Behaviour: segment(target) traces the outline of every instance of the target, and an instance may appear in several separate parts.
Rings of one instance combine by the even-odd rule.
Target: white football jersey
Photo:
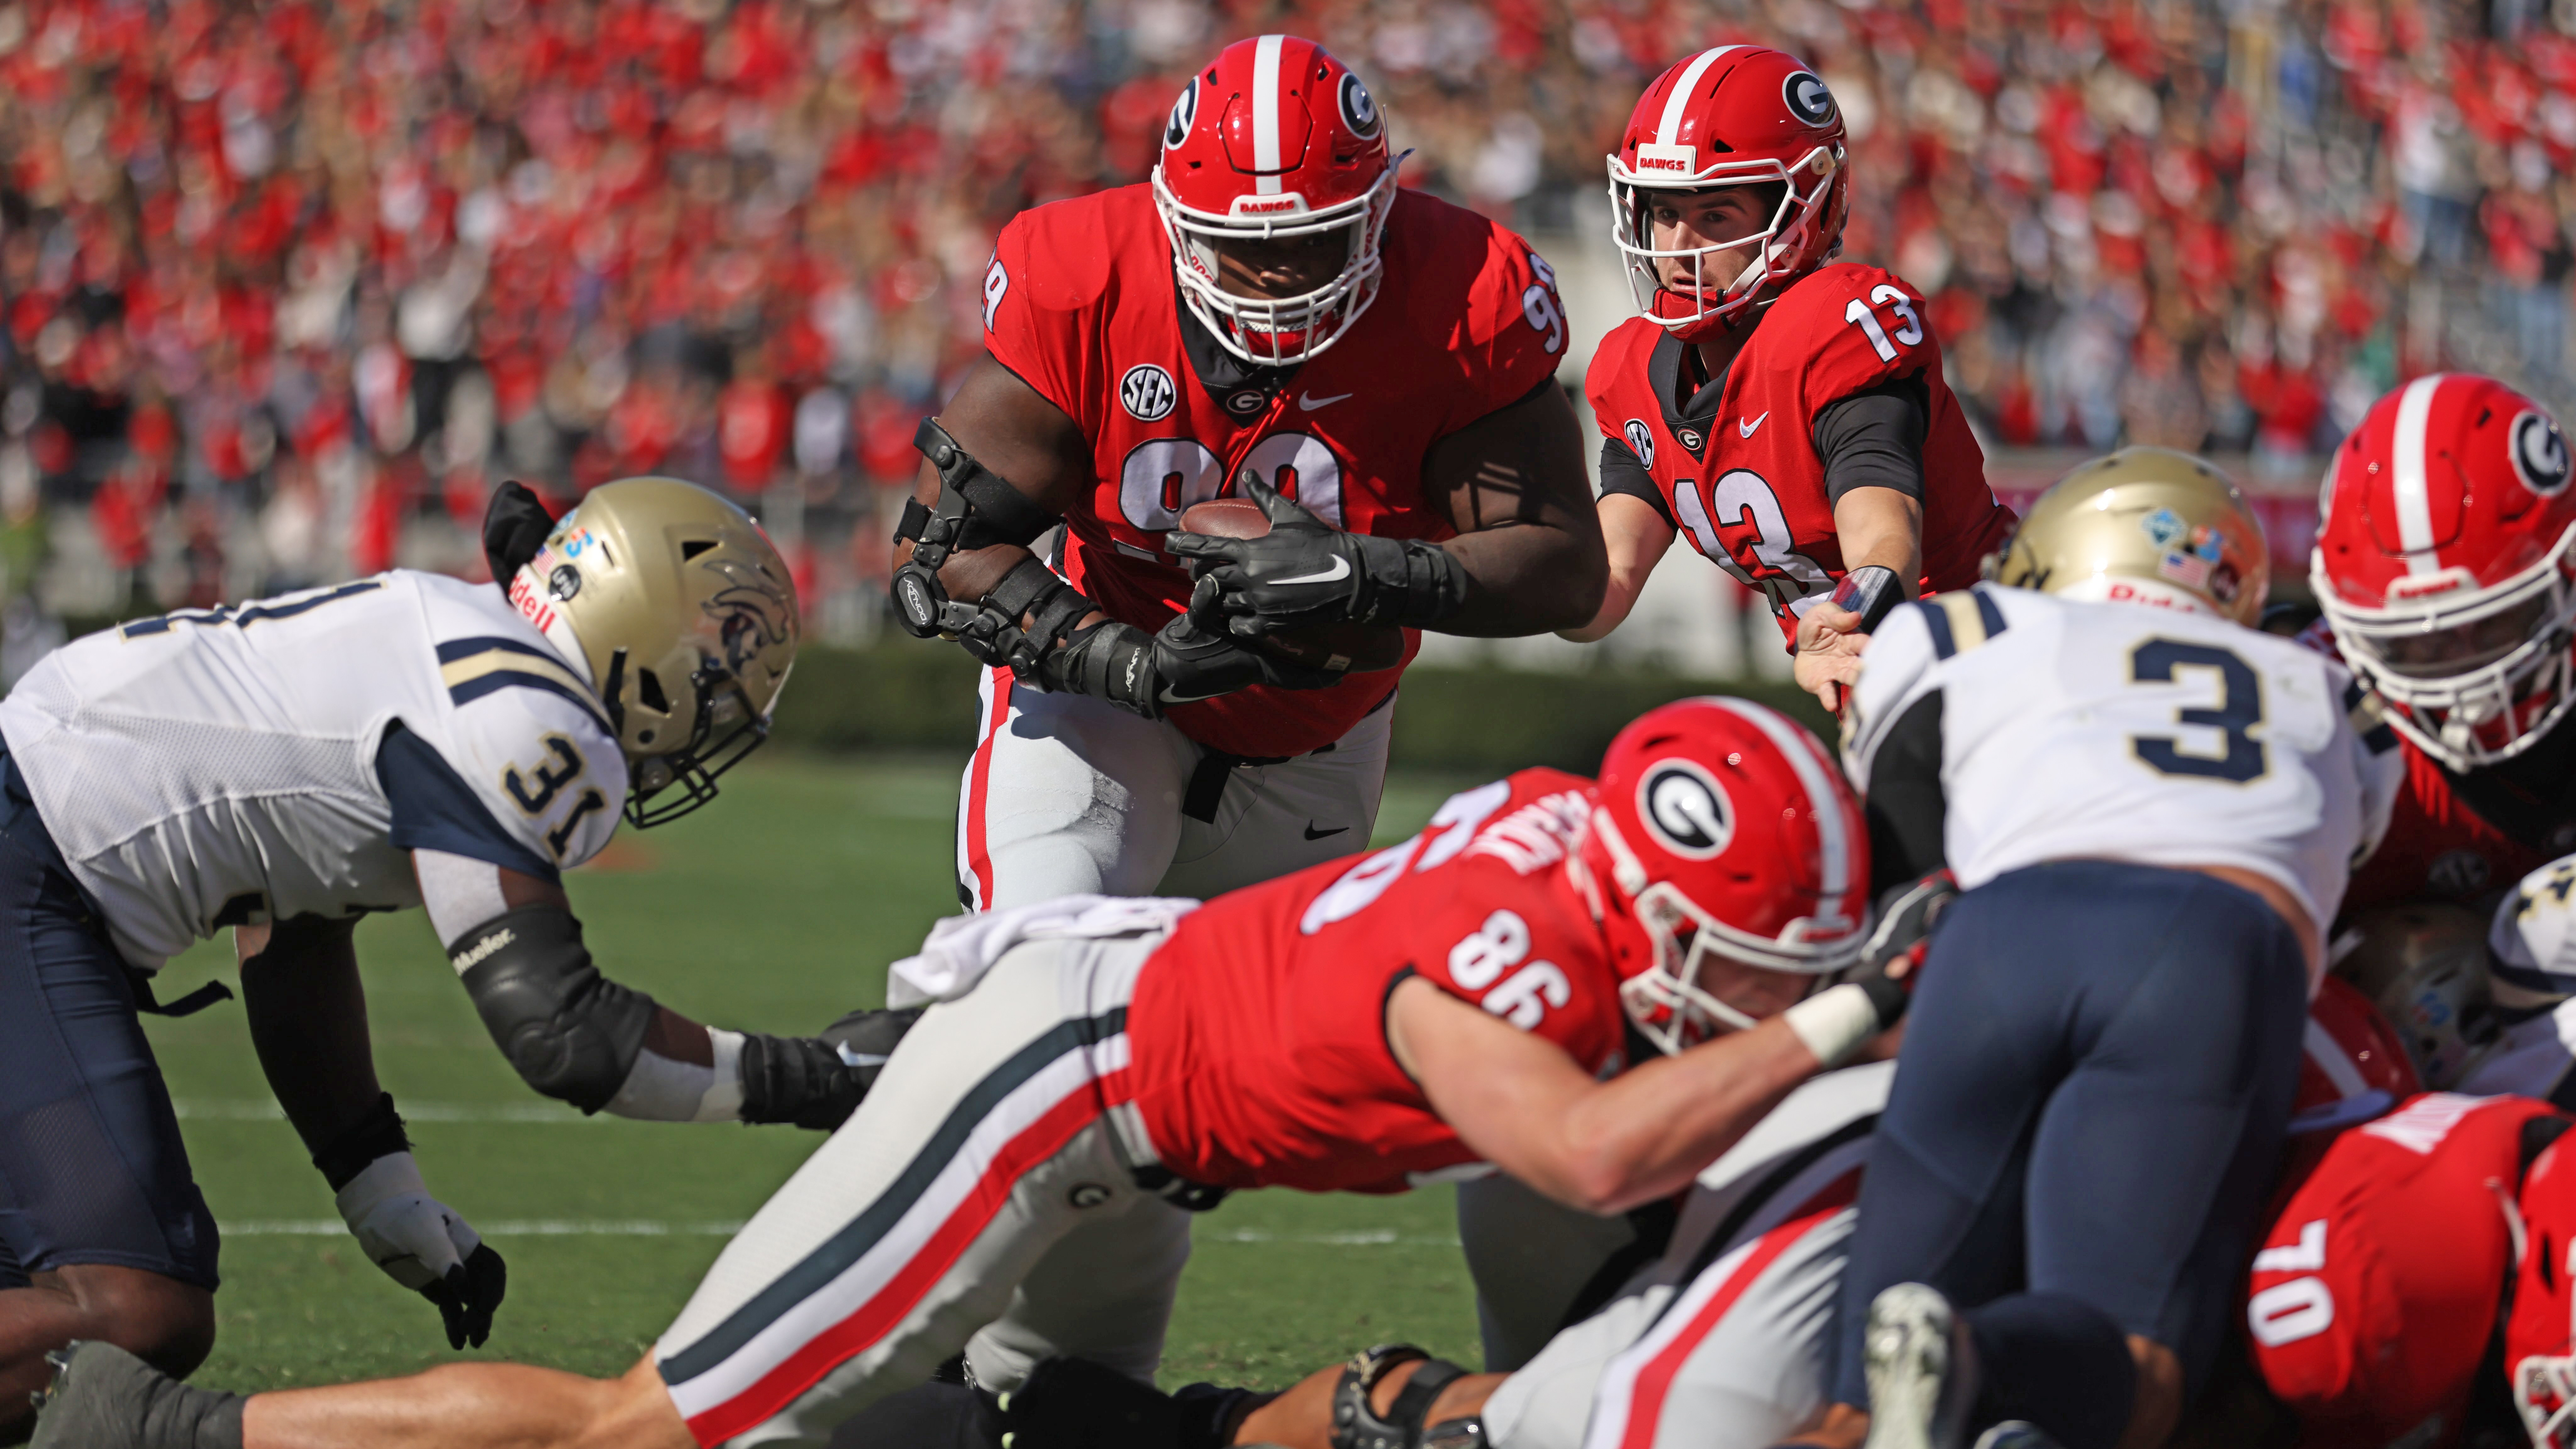
[[[379,745],[396,722],[433,749],[513,843],[537,863],[570,867],[598,852],[612,834],[627,792],[626,765],[601,707],[583,676],[493,588],[420,572],[399,571],[259,602],[143,619],[75,641],[42,661],[0,703],[0,734],[68,867],[104,910],[112,940],[130,963],[150,970],[220,927],[312,915],[336,918],[421,904],[407,851],[392,843],[393,809],[376,771]]]
[[[2231,866],[2268,876],[2301,902],[2320,931],[2335,916],[2353,866],[2379,840],[2403,772],[2393,737],[2341,664],[2292,642],[2209,615],[2139,603],[2083,602],[1984,583],[1897,609],[1871,638],[1845,729],[1845,765],[1864,793],[1900,735],[1920,741],[1927,722],[1902,723],[1918,704],[1937,712],[1944,854],[1963,890],[2037,863],[2088,857],[2161,866]]]

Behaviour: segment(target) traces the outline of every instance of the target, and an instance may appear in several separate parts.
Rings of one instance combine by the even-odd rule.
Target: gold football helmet
[[[2426,1088],[2450,1090],[2495,1046],[2501,1029],[2488,968],[2487,920],[2476,912],[2448,903],[2407,903],[2361,911],[2333,943],[2333,970],[2366,993],[2399,1033]]]
[[[2081,465],[2036,499],[2000,555],[1989,560],[1985,576],[1994,581],[2079,599],[2115,599],[2171,605],[2188,596],[2249,627],[2258,620],[2268,592],[2269,556],[2260,522],[2232,481],[2210,464],[2187,453],[2135,445]]]
[[[510,599],[562,650],[583,664],[628,760],[631,786],[624,813],[638,829],[665,822],[701,806],[716,794],[715,779],[763,742],[801,634],[799,605],[787,564],[753,520],[738,507],[701,487],[671,478],[639,477],[599,485],[557,522],[543,545],[510,583]]]

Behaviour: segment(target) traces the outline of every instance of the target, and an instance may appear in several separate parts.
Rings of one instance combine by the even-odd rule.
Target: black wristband
[[[1910,1000],[1910,993],[1903,983],[1883,975],[1862,977],[1853,983],[1862,989],[1875,1012],[1877,1029],[1884,1033],[1904,1017]]]
[[[312,1160],[336,1194],[377,1159],[411,1148],[401,1118],[396,1112],[389,1093],[382,1093],[358,1121],[312,1155]]]
[[[1363,585],[1353,598],[1350,616],[1359,623],[1381,626],[1431,627],[1453,616],[1464,606],[1469,578],[1461,561],[1437,544],[1419,540],[1399,540],[1363,535],[1351,541],[1358,558]]]
[[[1858,633],[1872,633],[1897,604],[1906,601],[1901,578],[1893,569],[1880,565],[1864,565],[1850,571],[1833,590],[1830,602],[1862,616]]]

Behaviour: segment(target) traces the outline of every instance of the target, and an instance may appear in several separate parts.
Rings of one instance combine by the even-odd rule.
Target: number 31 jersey
[[[143,619],[80,639],[47,657],[0,702],[0,736],[69,870],[103,909],[113,943],[129,962],[149,971],[217,928],[313,915],[334,919],[421,904],[408,850],[425,845],[548,878],[596,853],[612,834],[628,789],[624,759],[591,688],[493,586],[402,570],[255,603]],[[402,759],[406,817],[399,823],[379,754]]]
[[[1975,583],[1983,556],[2000,550],[2016,518],[1995,500],[1984,476],[1982,454],[1942,374],[1940,350],[1914,291],[1881,269],[1843,262],[1796,280],[1769,308],[1727,371],[1711,411],[1704,399],[1679,396],[1684,344],[1651,319],[1633,318],[1604,337],[1588,370],[1586,390],[1603,437],[1625,446],[1652,479],[1666,520],[1701,553],[1767,597],[1785,634],[1794,637],[1796,618],[1847,572],[1813,430],[1819,408],[1861,392],[1905,379],[1919,379],[1925,408],[1921,593]]]
[[[2320,929],[2334,917],[2352,868],[2383,832],[2402,771],[2394,739],[2343,666],[2295,643],[2210,615],[2129,602],[2078,602],[2020,589],[1981,585],[1898,608],[1873,636],[1844,729],[1846,767],[1879,818],[1903,781],[1920,788],[1938,774],[1945,859],[1966,890],[2023,866],[2089,857],[2158,866],[2231,866],[2271,878],[2298,900]]]

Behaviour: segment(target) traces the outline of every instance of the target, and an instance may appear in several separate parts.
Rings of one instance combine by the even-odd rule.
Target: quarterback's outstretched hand
[[[1845,691],[1858,681],[1869,635],[1862,631],[1862,615],[1821,599],[1799,617],[1792,674],[1798,686],[1815,695],[1827,709],[1838,714],[1843,706]]]
[[[418,1292],[439,1308],[451,1348],[480,1347],[489,1337],[493,1315],[506,1293],[506,1263],[463,1218],[428,1194],[411,1153],[405,1150],[380,1157],[338,1191],[335,1203],[364,1253],[399,1284]]]
[[[1436,544],[1349,533],[1334,527],[1247,470],[1238,483],[1242,496],[1258,505],[1272,525],[1268,534],[1256,539],[1223,538],[1177,531],[1166,535],[1165,550],[1189,562],[1199,582],[1190,611],[1202,630],[1251,638],[1288,628],[1352,621],[1374,625],[1429,625],[1455,614],[1466,598],[1465,566]]]

